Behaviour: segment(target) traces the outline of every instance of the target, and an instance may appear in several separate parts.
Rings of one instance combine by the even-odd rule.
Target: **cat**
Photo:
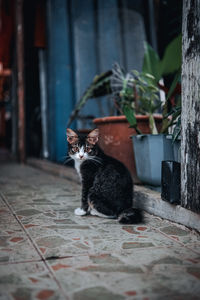
[[[132,178],[127,168],[119,161],[105,154],[98,145],[99,134],[99,130],[97,129],[92,130],[88,135],[84,135],[67,128],[68,154],[75,162],[75,167],[79,175],[82,182],[82,192],[81,207],[74,210],[75,215],[83,216],[89,214],[101,217],[118,219],[119,223],[130,224],[134,224],[142,222],[142,212],[138,209],[132,208],[133,196],[133,183]]]

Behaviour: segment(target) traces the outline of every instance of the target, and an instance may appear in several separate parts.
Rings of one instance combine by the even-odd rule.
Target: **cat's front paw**
[[[75,215],[82,216],[87,214],[87,212],[81,208],[76,208],[74,211]]]

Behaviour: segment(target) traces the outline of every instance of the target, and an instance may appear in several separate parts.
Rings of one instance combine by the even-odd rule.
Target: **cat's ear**
[[[78,140],[78,136],[72,129],[68,128],[67,129],[66,133],[67,135],[67,140],[70,144],[74,143]]]
[[[89,133],[87,137],[87,141],[91,144],[94,145],[98,142],[99,134],[99,129],[95,129],[93,130]]]

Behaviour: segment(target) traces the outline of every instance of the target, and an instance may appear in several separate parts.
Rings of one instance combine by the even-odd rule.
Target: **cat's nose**
[[[83,155],[79,155],[80,159],[84,158],[83,157]]]

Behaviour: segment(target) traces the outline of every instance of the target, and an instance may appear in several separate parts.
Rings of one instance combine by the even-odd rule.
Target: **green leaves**
[[[84,106],[88,99],[103,96],[111,93],[110,84],[110,80],[112,73],[112,71],[110,70],[106,72],[94,77],[93,81],[92,82],[81,98],[76,105],[74,110],[73,110],[71,114],[68,122],[67,127],[71,126],[70,125],[78,115],[79,112],[83,106]]]
[[[124,105],[122,108],[122,110],[128,121],[130,125],[130,127],[134,127],[138,124],[137,123],[135,115],[134,110],[130,105]]]
[[[181,69],[179,69],[175,76],[173,81],[168,92],[167,96],[167,100],[171,97],[177,85],[177,83],[181,81]]]
[[[141,132],[138,128],[137,126],[137,122],[134,109],[129,105],[124,105],[122,108],[122,110],[131,128],[135,128],[136,132],[139,134],[141,134]]]
[[[141,73],[136,77],[134,79],[134,85],[137,93],[138,103],[138,112],[144,114],[151,114],[155,112],[161,105],[161,103],[158,94],[159,90],[157,86],[155,84],[155,79],[152,75],[148,74]]]
[[[173,40],[172,40],[166,48],[162,59],[160,59],[154,49],[149,45],[145,42],[145,51],[143,67],[143,72],[149,73],[155,77],[155,83],[158,83],[163,76],[171,74],[176,72],[174,79],[172,83],[168,92],[166,102],[163,108],[163,114],[166,115],[168,108],[168,104],[167,102],[173,94],[176,88],[177,84],[180,80],[181,74],[181,46],[182,38],[180,34]],[[173,125],[175,120],[177,117],[177,112],[173,111],[172,115],[172,119],[171,121],[166,118],[164,118],[161,132],[166,133],[169,127]],[[153,126],[152,119],[150,122],[150,126]],[[180,123],[180,119],[178,119],[178,123]],[[181,110],[178,111],[179,115]],[[180,129],[179,132],[180,134]]]
[[[103,96],[112,93],[112,96],[119,111],[124,113],[131,127],[134,127],[139,134],[139,132],[135,115],[137,113],[149,115],[149,120],[152,133],[156,133],[156,129],[153,114],[161,105],[159,97],[159,91],[157,84],[162,76],[170,74],[178,71],[167,95],[167,100],[171,97],[176,87],[177,83],[180,79],[181,59],[181,35],[179,35],[167,46],[162,59],[161,60],[155,51],[149,44],[145,43],[145,50],[143,66],[143,72],[141,73],[135,70],[125,74],[117,63],[113,67],[112,71],[108,71],[97,76],[93,80],[91,84],[80,99],[70,117],[68,124],[68,127],[78,115],[80,110],[84,106],[88,99]],[[166,131],[169,126],[169,123],[167,119],[164,122],[163,126]]]
[[[181,66],[181,49],[182,37],[183,36],[179,35],[166,47],[163,58],[160,62],[159,65],[159,69],[161,70],[161,74],[164,75],[168,75],[168,74],[176,72]]]
[[[176,107],[173,107],[171,111],[167,114],[164,116],[164,120],[162,128],[161,133],[167,133],[169,127],[173,126],[173,140],[175,140],[176,139],[179,134],[180,136],[181,128],[181,103],[179,103]],[[181,100],[179,101],[181,102]],[[169,118],[170,116],[170,120]]]
[[[150,132],[153,134],[158,134],[157,128],[155,122],[154,118],[152,114],[149,115],[149,120]]]
[[[143,65],[143,66],[142,70],[144,74],[145,73],[152,74],[154,77],[156,82],[158,82],[161,77],[161,70],[159,70],[159,67],[160,59],[158,55],[154,49],[147,43],[146,42],[144,43],[145,51]]]
[[[168,46],[167,46],[162,59],[160,59],[158,55],[154,49],[147,43],[145,41],[145,50],[143,66],[143,72],[146,73],[152,74],[155,78],[156,82],[158,82],[162,76],[170,74],[175,72],[179,70],[181,66],[181,42],[182,38],[181,35],[180,35],[170,42]]]

